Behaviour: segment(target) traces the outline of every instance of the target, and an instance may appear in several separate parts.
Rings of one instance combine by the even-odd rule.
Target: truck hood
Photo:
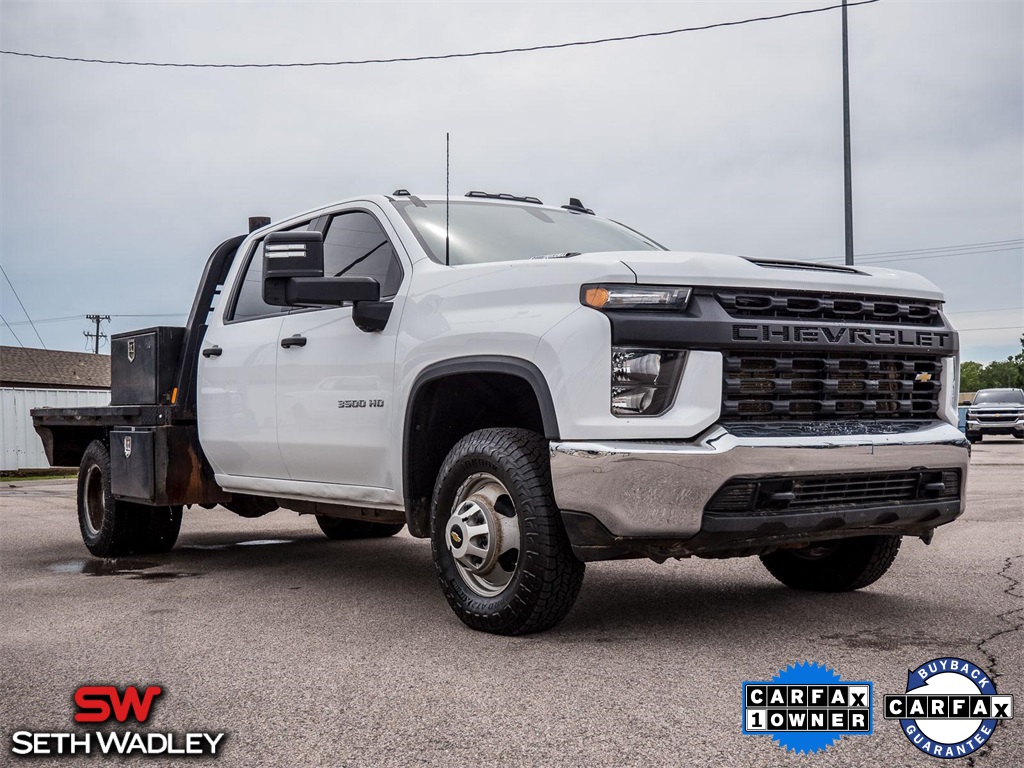
[[[748,258],[730,255],[695,252],[636,251],[579,254],[571,259],[607,266],[609,262],[619,261],[631,270],[639,283],[737,287],[859,293],[942,301],[943,295],[939,288],[928,280],[914,273],[877,267],[847,267],[829,264]]]

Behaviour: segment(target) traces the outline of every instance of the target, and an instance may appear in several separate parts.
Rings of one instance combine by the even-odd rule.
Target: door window
[[[237,290],[233,311],[230,316],[230,321],[241,321],[270,316],[290,311],[292,307],[266,304],[263,299],[263,264],[264,240],[260,239],[255,245],[244,269],[244,274]],[[308,222],[279,231],[292,231],[303,230],[310,226]]]
[[[337,215],[332,218],[324,238],[324,276],[359,276],[372,277],[381,284],[381,298],[395,296],[402,281],[401,264],[387,236],[375,217],[363,211],[354,211]]]

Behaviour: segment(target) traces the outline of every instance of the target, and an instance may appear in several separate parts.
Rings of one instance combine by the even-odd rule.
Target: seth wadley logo
[[[128,730],[57,732],[16,731],[12,736],[11,753],[20,756],[62,755],[157,756],[216,756],[225,738],[225,733],[192,732],[182,734]],[[108,685],[78,687],[73,697],[78,710],[73,719],[78,723],[106,724],[112,720],[121,725],[130,719],[142,724],[148,720],[155,700],[164,692],[160,686],[147,686],[142,694],[136,686],[127,686],[121,694],[116,687]]]

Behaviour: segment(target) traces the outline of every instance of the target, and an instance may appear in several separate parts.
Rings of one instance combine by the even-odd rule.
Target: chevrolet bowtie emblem
[[[915,377],[915,381],[922,382],[928,382],[932,380],[932,374],[925,372],[920,372]]]

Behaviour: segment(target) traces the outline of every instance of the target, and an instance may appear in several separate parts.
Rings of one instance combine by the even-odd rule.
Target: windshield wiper
[[[366,259],[382,247],[388,244],[388,240],[385,240],[357,259],[340,271],[335,274],[334,277],[339,277],[343,275],[351,269]]]

